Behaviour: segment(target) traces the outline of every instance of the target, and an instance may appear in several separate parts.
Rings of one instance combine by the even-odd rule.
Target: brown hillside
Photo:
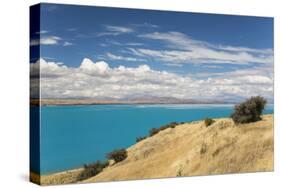
[[[158,178],[182,176],[206,175],[213,174],[236,173],[266,171],[273,171],[273,115],[263,115],[261,121],[240,125],[235,125],[231,119],[227,118],[215,119],[215,123],[208,127],[206,127],[203,121],[181,124],[173,128],[168,128],[151,137],[145,139],[139,142],[127,149],[128,156],[124,161],[114,164],[110,163],[111,165],[103,169],[103,171],[97,175],[84,180],[83,182],[93,182],[123,180]],[[80,175],[85,173],[85,168],[80,168],[67,171],[41,176],[35,173],[31,173],[31,181],[44,185],[74,183],[81,182]]]
[[[141,141],[127,149],[128,153],[128,158],[121,162],[106,168],[99,174],[83,182],[93,182],[138,179],[157,178],[183,176],[189,176],[215,174],[252,172],[261,171],[273,171],[273,115],[264,115],[261,121],[236,126],[231,119],[226,118],[222,119],[216,119],[215,123],[208,127],[206,127],[203,121],[182,124],[174,128],[169,128],[160,132],[153,136]]]

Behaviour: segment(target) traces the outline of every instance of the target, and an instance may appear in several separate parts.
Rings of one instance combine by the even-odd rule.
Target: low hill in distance
[[[169,97],[146,97],[142,98],[138,97],[134,97],[136,98],[120,99],[107,98],[101,99],[77,99],[73,98],[73,99],[69,98],[55,99],[39,99],[41,100],[32,99],[31,102],[32,105],[39,105],[39,100],[41,104],[42,105],[81,105],[102,104],[225,104],[225,102],[224,101],[212,100],[205,100],[185,99],[180,99]]]

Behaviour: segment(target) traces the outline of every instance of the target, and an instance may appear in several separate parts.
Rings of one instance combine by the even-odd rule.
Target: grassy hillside
[[[86,169],[81,168],[53,174],[41,176],[31,173],[31,180],[44,185],[83,182],[93,182],[123,180],[140,179],[187,176],[232,173],[254,172],[261,171],[273,171],[273,115],[263,115],[261,121],[236,126],[231,119],[227,118],[215,119],[214,123],[207,127],[203,121],[180,124],[174,128],[168,128],[163,130],[152,136],[140,141],[134,145],[127,149],[128,156],[125,160],[115,164],[110,161],[110,165],[104,169],[98,174],[85,180],[80,178],[85,174]]]
[[[84,181],[86,182],[112,181],[117,180],[140,179],[185,176],[231,173],[237,173],[263,171],[273,171],[273,115],[264,115],[261,121],[236,126],[231,119],[217,119],[211,126],[206,127],[203,121],[182,124],[174,128],[169,128],[160,132],[153,136],[141,141],[127,149],[128,153],[128,158],[121,162],[106,168],[99,174]]]

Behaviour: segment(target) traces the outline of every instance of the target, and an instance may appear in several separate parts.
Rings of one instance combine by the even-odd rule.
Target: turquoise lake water
[[[134,144],[137,137],[144,136],[148,134],[150,128],[157,127],[174,121],[178,122],[200,120],[208,117],[212,118],[227,117],[233,112],[233,105],[88,105],[80,106],[76,105],[74,106],[47,106],[41,107],[41,157],[40,174],[46,174],[71,169],[83,166],[84,164],[105,159],[105,154],[117,148],[125,148]],[[268,105],[263,114],[273,113],[273,105]]]

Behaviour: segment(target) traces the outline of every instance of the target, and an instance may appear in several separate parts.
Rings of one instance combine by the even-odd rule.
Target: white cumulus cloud
[[[92,60],[85,58],[79,67],[69,67],[57,62],[48,62],[43,59],[38,60],[36,63],[31,64],[31,71],[37,72],[40,67],[41,78],[40,82],[41,86],[41,96],[44,98],[79,98],[83,97],[100,99],[107,98],[114,98],[119,99],[123,98],[152,96],[155,97],[172,97],[184,99],[208,99],[225,100],[241,98],[246,98],[253,95],[261,95],[271,100],[273,99],[273,78],[272,71],[261,68],[253,69],[246,69],[223,73],[203,79],[194,77],[191,75],[180,75],[164,71],[159,71],[151,69],[148,65],[141,65],[137,67],[129,67],[121,66],[114,68],[111,67],[104,61],[93,62]],[[38,77],[32,77],[32,79],[38,79]],[[34,81],[35,85],[38,82]]]

